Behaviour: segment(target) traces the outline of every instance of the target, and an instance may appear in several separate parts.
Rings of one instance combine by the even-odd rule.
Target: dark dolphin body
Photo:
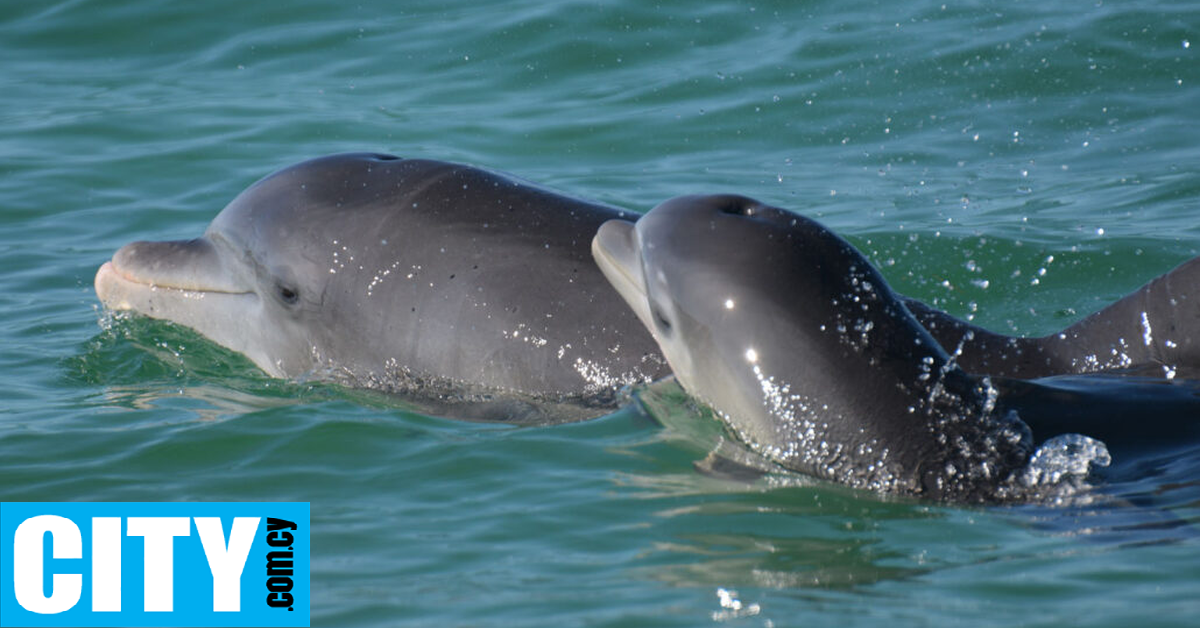
[[[1134,439],[1139,447],[1196,438],[1200,405],[1196,386],[1162,379],[1127,381],[1108,373],[1094,386],[1077,374],[1029,382],[1000,376],[1036,376],[1135,367],[1174,370],[1198,366],[1192,350],[1198,303],[1187,298],[1198,266],[1190,262],[1103,311],[1051,338],[1012,339],[987,332],[894,294],[879,273],[853,246],[812,220],[738,196],[680,197],[662,204],[634,223],[618,220],[604,224],[592,245],[598,264],[655,337],[683,387],[714,408],[748,446],[785,467],[862,488],[950,500],[983,501],[1022,496],[1035,447],[1049,437],[1075,431],[1115,442],[1143,427],[1127,414],[1142,409],[1166,414],[1154,417],[1155,429]]]
[[[949,350],[962,346],[958,362],[971,372],[1031,379],[1051,375],[1134,369],[1172,378],[1178,368],[1190,369],[1200,365],[1200,279],[1200,258],[1196,258],[1153,280],[1135,292],[1060,332],[1040,337],[1012,337],[995,333],[954,318],[913,299],[905,299],[905,303],[922,324]]]
[[[441,399],[498,400],[495,405],[451,404],[436,411],[456,416],[496,418],[514,410],[503,398],[514,397],[583,407],[583,416],[603,413],[617,402],[613,393],[625,385],[659,378],[670,373],[655,344],[595,266],[588,249],[601,223],[625,215],[618,209],[569,198],[508,177],[464,165],[370,154],[342,154],[307,161],[263,178],[234,199],[199,238],[184,241],[132,243],[121,248],[96,276],[96,291],[104,305],[182,324],[247,357],[273,377],[331,376],[340,381]]]

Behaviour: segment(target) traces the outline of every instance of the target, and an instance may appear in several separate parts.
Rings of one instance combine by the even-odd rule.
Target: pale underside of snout
[[[105,306],[117,310],[131,310],[160,318],[171,318],[167,315],[157,315],[145,307],[152,296],[161,293],[163,302],[181,301],[198,301],[209,294],[233,296],[253,294],[251,287],[240,282],[235,274],[230,271],[216,247],[203,237],[191,240],[152,242],[140,241],[126,245],[117,251],[112,260],[102,265],[95,278],[95,288],[98,296]]]
[[[245,355],[270,375],[283,376],[282,368],[258,344],[255,320],[261,315],[259,297],[251,287],[242,283],[239,276],[231,272],[217,250],[205,239],[186,241],[154,242],[136,242],[123,247],[97,270],[94,283],[97,295],[106,308],[116,311],[130,311],[152,318],[169,321],[189,327],[221,345]]]
[[[611,220],[602,224],[592,242],[592,252],[597,265],[608,280],[628,304],[645,327],[653,333],[654,329],[642,267],[640,248],[634,223],[622,220]]]

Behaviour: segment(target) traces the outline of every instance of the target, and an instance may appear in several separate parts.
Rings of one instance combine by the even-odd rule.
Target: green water
[[[313,504],[313,625],[663,626],[980,625],[1195,626],[1200,612],[1200,453],[1195,449],[1148,463],[1144,478],[1110,487],[1092,506],[965,509],[898,502],[817,483],[742,486],[693,471],[720,429],[670,389],[655,397],[666,428],[633,407],[590,422],[536,429],[470,424],[411,414],[376,393],[268,379],[246,361],[166,323],[105,320],[90,287],[95,269],[126,241],[195,237],[235,193],[277,168],[324,153],[364,150],[469,162],[513,173],[567,193],[642,211],[673,195],[728,190],[816,216],[864,249],[899,290],[996,329],[1045,334],[1089,313],[1200,251],[1200,8],[1194,2],[938,2],[586,3],[360,2],[81,2],[0,4],[0,500],[289,500]]]

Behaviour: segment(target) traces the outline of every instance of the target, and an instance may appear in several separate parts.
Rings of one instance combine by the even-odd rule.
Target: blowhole
[[[724,200],[720,208],[721,213],[733,215],[746,216],[752,216],[756,213],[757,205],[748,199],[734,196]]]

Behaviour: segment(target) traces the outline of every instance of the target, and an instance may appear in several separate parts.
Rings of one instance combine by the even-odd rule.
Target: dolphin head
[[[341,325],[363,324],[357,319],[338,320],[339,308],[330,305],[348,292],[344,268],[364,262],[341,250],[339,241],[377,227],[379,218],[370,214],[363,189],[373,183],[373,171],[398,158],[385,155],[343,154],[312,160],[270,175],[244,191],[219,213],[201,237],[190,240],[128,243],[97,271],[94,288],[106,308],[127,310],[191,327],[221,345],[243,354],[272,376],[298,376],[312,370],[326,353],[344,349],[333,344],[330,331]],[[377,194],[391,193],[380,184]]]
[[[636,222],[610,221],[602,226],[592,244],[597,264],[656,338],[681,385],[759,440],[772,441],[778,417],[771,416],[772,400],[764,396],[764,387],[785,386],[791,395],[820,401],[822,407],[847,396],[838,392],[862,383],[844,378],[849,364],[873,360],[857,354],[873,350],[862,336],[869,338],[873,320],[888,317],[887,286],[848,244],[818,224],[797,215],[738,195],[679,197],[660,204]],[[931,340],[922,346],[934,365],[946,362],[945,353]],[[864,330],[855,339],[853,329]]]
[[[718,409],[756,407],[756,396],[743,394],[750,388],[740,382],[754,365],[771,357],[762,341],[806,310],[791,311],[791,294],[781,292],[787,286],[772,286],[756,278],[775,274],[771,266],[779,262],[778,256],[763,246],[761,228],[771,226],[762,218],[753,218],[753,211],[778,211],[746,198],[734,196],[680,197],[659,205],[635,223],[616,219],[603,224],[593,241],[593,254],[600,268],[658,342],[682,385]]]
[[[613,220],[602,225],[593,242],[593,255],[606,276],[654,336],[684,389],[715,409],[747,444],[790,468],[866,488],[939,495],[959,490],[947,476],[948,465],[968,466],[997,455],[986,433],[999,429],[985,418],[986,395],[979,382],[960,370],[893,293],[877,270],[851,245],[813,220],[739,196],[684,196],[660,204],[634,223]],[[947,430],[972,442],[957,450],[945,445]]]

